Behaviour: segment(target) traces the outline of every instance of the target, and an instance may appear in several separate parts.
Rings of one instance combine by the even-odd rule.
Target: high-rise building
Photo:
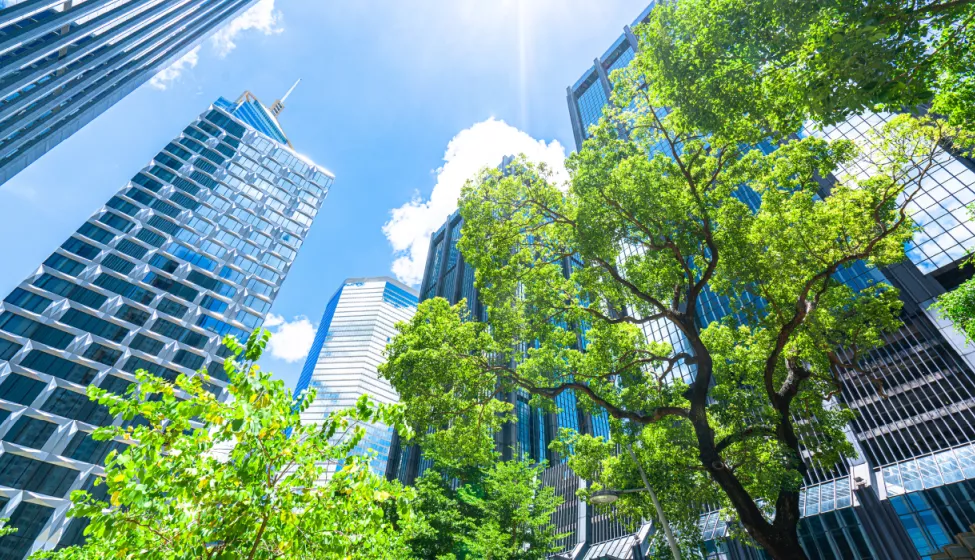
[[[106,486],[92,487],[107,454],[124,444],[91,440],[90,433],[98,426],[123,422],[86,397],[86,386],[93,385],[121,393],[133,382],[135,370],[143,369],[171,380],[207,367],[212,376],[208,388],[220,396],[227,382],[221,363],[228,352],[220,340],[228,334],[243,338],[262,324],[333,181],[333,175],[292,151],[274,114],[248,93],[233,101],[222,98],[189,125],[0,303],[0,517],[7,517],[17,533],[0,538],[0,560],[19,560],[32,551],[80,542],[85,520],[65,518],[71,492],[77,489],[104,490]]]
[[[0,0],[0,185],[193,48],[219,26],[254,4],[253,0]]]
[[[975,163],[959,154],[940,159],[909,209],[922,229],[908,245],[908,260],[880,271],[859,263],[835,275],[838,280],[857,286],[883,281],[899,288],[904,305],[901,329],[886,337],[886,344],[864,359],[863,370],[870,372],[836,371],[843,384],[840,400],[859,414],[847,432],[861,456],[828,472],[812,468],[802,494],[801,540],[810,558],[928,558],[975,522],[975,364],[972,348],[929,308],[936,297],[970,277],[973,271],[958,267],[975,245],[975,224],[964,208],[975,199]],[[639,48],[636,38],[628,25],[623,34],[566,93],[576,146],[581,149],[588,127],[599,120],[612,92],[611,71],[627,66]],[[713,558],[758,558],[758,551],[724,540],[728,527],[715,511],[701,516],[701,528]],[[883,124],[888,115],[856,115],[837,126],[805,133],[866,141],[866,132]],[[726,300],[708,292],[700,304],[701,327],[730,313]],[[644,329],[648,337],[687,349],[675,327],[661,321]],[[879,395],[870,377],[883,378],[885,396]],[[652,4],[634,21],[634,27],[651,14]],[[854,165],[846,171],[856,174],[865,172]],[[689,378],[695,374],[689,367],[680,373]],[[771,151],[775,146],[758,146]]]
[[[377,368],[384,361],[383,354],[387,344],[396,334],[395,324],[411,319],[416,310],[418,300],[416,291],[394,279],[386,277],[348,278],[328,302],[295,391],[296,397],[308,388],[316,391],[315,400],[302,415],[302,423],[321,423],[327,415],[338,410],[353,408],[361,395],[368,395],[374,402],[392,404],[399,401],[398,395],[387,380],[380,377]],[[378,423],[364,425],[366,435],[356,448],[356,454],[375,453],[370,466],[376,474],[385,476],[394,428]],[[342,465],[328,465],[328,477]]]

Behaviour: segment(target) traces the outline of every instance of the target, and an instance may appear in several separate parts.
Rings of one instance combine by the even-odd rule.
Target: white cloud
[[[235,40],[239,33],[253,29],[267,35],[277,34],[283,31],[280,22],[282,17],[280,11],[275,10],[275,0],[259,0],[255,5],[233,20],[225,27],[216,32],[212,38],[212,43],[218,55],[223,58],[236,48]]]
[[[444,156],[444,165],[436,170],[437,181],[428,200],[423,200],[418,194],[409,202],[391,211],[391,217],[382,230],[393,247],[395,258],[391,270],[398,279],[412,285],[417,285],[421,282],[428,252],[430,235],[443,224],[448,216],[457,209],[457,202],[464,183],[484,168],[498,166],[504,156],[523,154],[531,160],[546,163],[559,182],[568,179],[564,164],[565,150],[556,140],[549,143],[535,139],[526,133],[501,121],[492,118],[475,124],[457,134],[449,143]]]
[[[272,356],[290,363],[301,361],[305,359],[312,345],[316,332],[315,327],[306,316],[295,316],[292,321],[287,321],[284,317],[272,313],[268,315],[263,326],[273,333],[268,345],[268,348]]]
[[[198,46],[188,52],[182,57],[174,62],[168,67],[159,72],[150,80],[149,84],[156,89],[163,90],[167,89],[168,85],[178,79],[184,71],[195,67],[199,60],[199,55],[200,47]]]

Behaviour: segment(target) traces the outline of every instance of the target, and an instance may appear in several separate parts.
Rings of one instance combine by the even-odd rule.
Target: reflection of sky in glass
[[[608,99],[604,90],[597,78],[582,94],[578,96],[578,105],[581,117],[583,131],[588,138],[588,128],[598,122],[602,115],[603,108],[608,104]]]
[[[950,264],[966,256],[975,246],[975,226],[966,207],[975,200],[975,174],[962,163],[949,155],[945,155],[937,161],[922,185],[922,190],[909,205],[910,215],[921,229],[907,245],[908,256],[923,272],[928,273]],[[862,116],[855,116],[840,124],[823,130],[823,136],[829,139],[845,138],[870,145],[870,139],[865,134],[869,129],[882,127],[890,115],[869,114]],[[871,170],[864,162],[853,162],[844,171],[857,178],[865,178]]]

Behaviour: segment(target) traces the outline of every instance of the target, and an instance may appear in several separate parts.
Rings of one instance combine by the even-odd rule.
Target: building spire
[[[276,117],[283,111],[284,107],[284,102],[290,95],[301,81],[300,77],[289,89],[283,97],[273,103],[270,109],[271,113]]]

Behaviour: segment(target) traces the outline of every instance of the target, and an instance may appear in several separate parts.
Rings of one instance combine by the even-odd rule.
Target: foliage
[[[853,413],[833,403],[841,370],[864,376],[859,360],[899,326],[900,300],[887,284],[847,285],[836,274],[899,262],[914,229],[905,209],[949,142],[970,142],[970,138],[944,121],[903,115],[892,119],[867,150],[846,141],[829,142],[815,138],[794,139],[771,150],[748,149],[742,141],[704,135],[677,112],[668,113],[638,76],[616,75],[620,110],[591,130],[592,136],[568,162],[572,184],[554,185],[546,168],[521,161],[504,171],[489,170],[465,187],[460,205],[465,226],[458,246],[473,269],[488,316],[487,325],[469,321],[464,308],[438,299],[425,301],[388,348],[388,362],[380,369],[399,391],[421,443],[458,463],[487,461],[491,447],[490,435],[511,417],[511,408],[493,397],[518,388],[532,394],[536,404],[551,407],[559,394],[572,390],[589,410],[605,409],[612,419],[614,444],[638,434],[647,472],[659,473],[660,494],[676,518],[688,524],[703,502],[718,503],[776,558],[802,558],[797,535],[799,487],[808,467],[800,452],[809,452],[811,465],[829,467],[855,452],[842,431]],[[615,484],[634,472],[593,442],[576,441],[574,465],[587,461]],[[667,324],[679,334],[683,348],[648,341],[643,330]],[[701,306],[716,298],[731,310],[723,319],[709,324]],[[853,162],[874,172],[864,180],[845,176],[842,170]],[[576,330],[584,330],[586,347],[581,350]],[[590,446],[598,460],[579,452]]]
[[[927,106],[956,125],[975,123],[975,0],[683,0],[657,3],[647,23],[635,29],[642,47],[629,71],[645,77],[645,86],[693,127],[728,138],[756,142],[768,135],[783,138],[799,130],[808,119],[820,124],[835,124],[855,113],[883,108],[891,112]]]
[[[417,480],[416,523],[407,543],[416,560],[540,560],[557,551],[557,540],[564,536],[556,533],[550,517],[562,501],[551,488],[543,486],[541,480],[542,467],[516,461],[497,462],[487,469],[467,470],[470,479],[460,480],[430,468]]]
[[[137,380],[123,397],[91,386],[88,395],[126,419],[124,425],[98,428],[94,439],[134,443],[123,452],[110,454],[105,469],[108,504],[83,491],[73,491],[71,516],[90,518],[86,545],[40,555],[59,560],[98,558],[125,559],[239,558],[348,559],[404,558],[406,553],[383,510],[394,507],[402,520],[410,519],[407,491],[370,473],[367,458],[352,454],[364,433],[360,423],[379,421],[395,426],[401,421],[398,410],[361,399],[353,410],[329,416],[322,425],[302,425],[299,417],[315,397],[310,391],[293,400],[286,386],[258,368],[257,362],[269,339],[269,332],[255,331],[244,346],[228,336],[223,343],[234,352],[224,363],[231,397],[223,403],[204,389],[202,376],[180,376],[173,384],[139,370]],[[330,461],[345,464],[327,483],[317,485]]]
[[[975,342],[975,277],[964,282],[951,291],[944,294],[939,297],[933,308],[941,317],[950,321],[958,331],[964,335],[967,342]],[[961,266],[972,267],[974,258],[970,256],[968,261]],[[975,209],[970,207],[969,211],[975,214]]]

